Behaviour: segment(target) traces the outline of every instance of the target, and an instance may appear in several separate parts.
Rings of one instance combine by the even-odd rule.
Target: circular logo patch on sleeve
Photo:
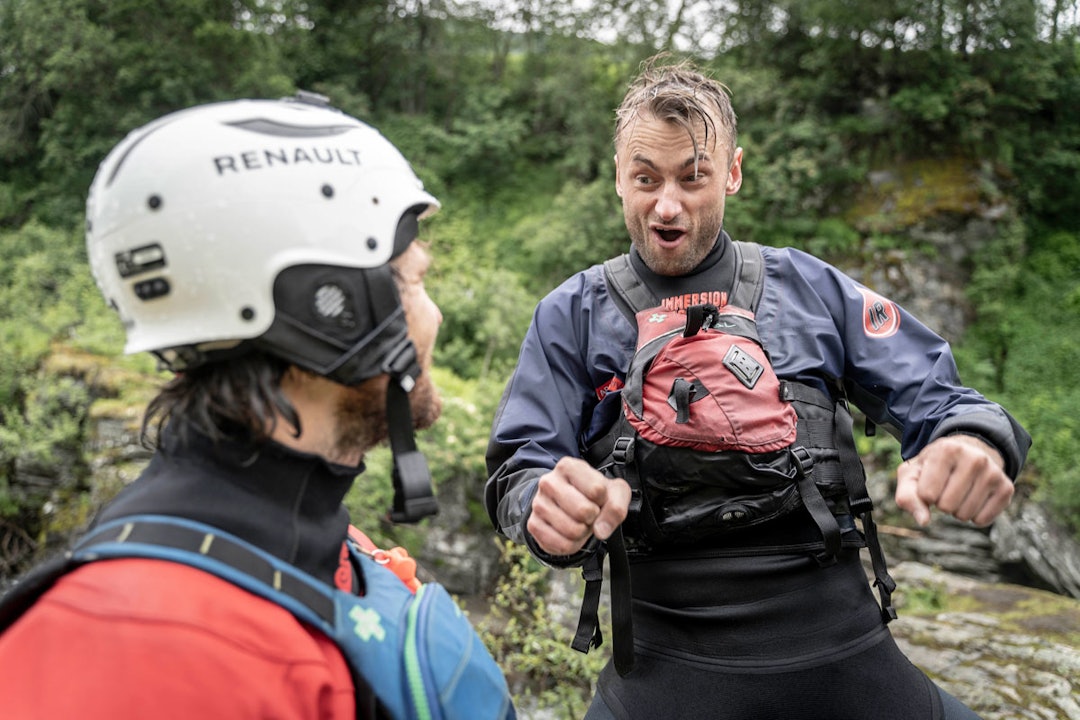
[[[892,336],[898,331],[900,324],[900,316],[899,309],[895,303],[865,288],[858,288],[864,299],[862,315],[865,335],[872,338],[886,338]]]

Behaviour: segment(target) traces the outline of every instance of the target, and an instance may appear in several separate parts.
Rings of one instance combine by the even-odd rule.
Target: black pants
[[[704,671],[667,660],[637,655],[634,671],[624,678],[618,678],[610,664],[603,671],[602,691],[596,694],[584,720],[822,720],[980,720],[976,714],[940,688],[906,658],[888,635],[884,640],[853,656],[818,667],[779,673],[737,673]],[[694,686],[707,683],[713,697],[724,697],[723,703],[703,705]]]

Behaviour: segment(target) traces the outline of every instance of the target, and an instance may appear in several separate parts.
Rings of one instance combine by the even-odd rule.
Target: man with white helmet
[[[88,198],[86,235],[90,264],[100,290],[125,324],[128,353],[150,351],[175,375],[149,403],[142,436],[157,449],[146,471],[97,516],[89,534],[45,584],[18,604],[18,617],[0,639],[0,706],[4,717],[183,717],[378,718],[422,714],[398,687],[386,688],[386,662],[366,659],[328,635],[344,613],[349,634],[387,646],[389,613],[358,605],[319,615],[319,599],[377,595],[384,572],[361,560],[373,548],[353,527],[342,503],[369,449],[389,438],[394,456],[394,521],[416,521],[437,511],[426,463],[416,448],[412,430],[433,424],[441,407],[428,371],[441,314],[423,287],[429,256],[415,240],[418,220],[439,208],[397,149],[373,128],[326,105],[325,99],[300,93],[294,101],[230,101],[175,112],[134,131],[109,154],[98,170]],[[468,717],[513,717],[505,682],[482,646],[474,653],[488,681]],[[247,577],[263,567],[268,571],[263,585]]]

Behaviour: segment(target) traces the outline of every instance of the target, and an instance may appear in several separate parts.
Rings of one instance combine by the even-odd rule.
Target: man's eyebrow
[[[711,160],[708,153],[699,153],[698,155],[692,156],[684,161],[681,167],[685,168],[709,162]],[[656,166],[649,158],[639,154],[631,157],[633,162],[643,164],[655,170]]]
[[[686,160],[683,165],[684,168],[694,165],[711,162],[711,158],[708,153],[703,152]]]

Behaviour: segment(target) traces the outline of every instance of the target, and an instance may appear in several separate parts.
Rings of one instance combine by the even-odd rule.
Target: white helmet
[[[393,380],[387,390],[387,415],[394,466],[395,499],[391,519],[412,522],[437,511],[426,463],[415,446],[408,395],[420,371],[389,262],[415,240],[419,218],[439,208],[399,151],[375,129],[328,106],[323,97],[301,92],[293,100],[243,100],[198,106],[168,115],[130,133],[100,164],[87,200],[87,246],[92,273],[107,301],[118,311],[127,333],[126,352],[152,351],[171,369],[180,371],[256,348],[339,382],[350,385],[386,372]]]
[[[103,161],[91,187],[87,204],[87,245],[92,272],[107,301],[118,311],[127,333],[126,352],[151,351],[176,371],[254,346],[349,385],[386,371],[387,355],[401,354],[405,328],[396,287],[387,264],[416,237],[416,220],[440,207],[436,199],[426,192],[403,155],[375,129],[328,106],[322,97],[302,92],[296,100],[243,100],[199,106],[167,115],[130,133]]]

